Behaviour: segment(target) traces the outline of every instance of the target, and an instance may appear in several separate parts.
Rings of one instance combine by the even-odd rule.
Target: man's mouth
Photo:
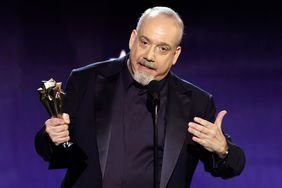
[[[138,64],[142,66],[143,67],[145,67],[151,70],[156,70],[156,66],[155,68],[154,64],[148,62],[144,60],[140,60],[142,61],[138,61]]]

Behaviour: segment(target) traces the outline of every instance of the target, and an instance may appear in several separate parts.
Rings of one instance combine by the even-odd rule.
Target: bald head
[[[182,40],[184,29],[184,25],[182,20],[178,14],[178,13],[173,10],[170,8],[166,7],[162,7],[158,6],[159,7],[155,7],[147,9],[140,17],[136,28],[137,32],[142,28],[142,24],[147,20],[153,18],[160,17],[169,18],[173,20],[177,29],[179,31],[178,42],[177,40],[177,45],[181,45],[180,44]]]

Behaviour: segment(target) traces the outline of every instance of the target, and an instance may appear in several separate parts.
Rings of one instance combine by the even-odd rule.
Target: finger
[[[46,127],[45,131],[48,133],[49,133],[58,132],[56,133],[62,132],[68,130],[68,125],[67,124],[63,124],[63,125],[56,126],[46,125]]]
[[[53,132],[49,134],[51,138],[52,137],[57,137],[62,138],[68,136],[69,136],[69,131],[65,131],[61,132]]]
[[[57,126],[64,124],[65,124],[64,120],[59,118],[52,118],[48,119],[45,123],[45,125],[54,126],[52,127]]]
[[[67,137],[61,138],[56,138],[53,140],[52,140],[54,144],[58,146],[59,145],[69,141],[70,139],[70,138],[68,135]]]
[[[192,140],[198,143],[203,146],[205,146],[205,144],[204,140],[194,136],[193,138],[192,136]]]
[[[57,133],[50,133],[49,136],[54,143],[55,143],[62,140],[67,138],[68,136],[69,138],[69,132],[67,131],[63,132]]]
[[[70,119],[69,114],[65,113],[63,113],[62,118],[64,120],[65,124],[69,124],[70,123]]]
[[[202,133],[207,134],[209,133],[209,129],[204,126],[201,125],[193,122],[189,122],[188,126],[189,124],[189,127],[191,127]]]
[[[227,113],[227,111],[225,110],[223,110],[219,112],[216,118],[215,123],[219,128],[221,128],[222,122],[222,121],[224,117]]]
[[[193,135],[199,138],[207,139],[208,137],[209,136],[191,127],[189,127],[188,129],[188,133],[189,132]]]
[[[199,124],[204,126],[207,127],[212,125],[212,123],[206,120],[199,117],[195,117],[194,120],[196,122]]]
[[[192,137],[192,140],[197,143],[201,145],[206,149],[209,151],[213,151],[212,150],[209,146],[208,142],[204,139],[203,139],[196,137]]]

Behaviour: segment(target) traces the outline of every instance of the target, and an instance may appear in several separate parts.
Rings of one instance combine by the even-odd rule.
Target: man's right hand
[[[55,118],[53,117],[49,119],[45,122],[45,130],[48,134],[54,144],[57,145],[57,146],[70,140],[69,131],[69,129],[68,131],[70,121],[69,116],[68,114],[64,113],[61,118]]]

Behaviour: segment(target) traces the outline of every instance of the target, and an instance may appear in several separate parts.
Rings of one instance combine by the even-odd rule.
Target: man
[[[166,7],[155,7],[145,11],[139,20],[136,29],[132,31],[129,42],[130,53],[126,56],[118,59],[92,64],[82,68],[74,70],[69,78],[66,89],[65,112],[61,118],[51,118],[46,121],[44,126],[36,137],[36,150],[45,160],[50,161],[50,168],[68,168],[67,172],[61,187],[99,187],[110,188],[153,187],[153,124],[152,115],[147,106],[147,96],[148,84],[153,80],[158,80],[159,95],[160,100],[158,112],[158,156],[159,188],[174,188],[189,187],[196,167],[199,160],[203,162],[206,170],[214,176],[229,178],[240,174],[244,167],[245,159],[243,151],[237,146],[231,143],[224,135],[221,128],[221,124],[226,111],[221,111],[215,119],[215,107],[211,95],[188,82],[182,80],[169,71],[176,62],[181,52],[180,42],[183,34],[183,22],[176,12]],[[75,144],[69,148],[65,149],[59,145],[70,140]]]

